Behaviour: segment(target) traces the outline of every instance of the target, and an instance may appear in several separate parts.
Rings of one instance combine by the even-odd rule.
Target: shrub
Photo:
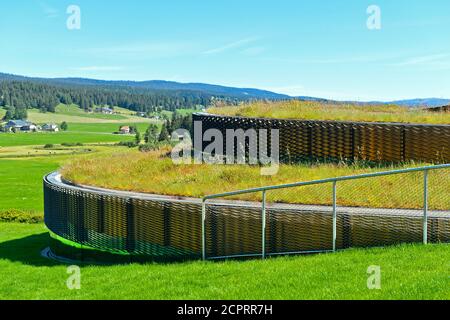
[[[131,148],[137,147],[139,145],[134,141],[123,141],[118,143],[117,142],[117,146],[122,146],[126,147]]]
[[[62,122],[60,126],[61,130],[66,131],[68,130],[68,126],[67,122],[63,121],[65,122]]]
[[[139,151],[144,152],[149,152],[153,151],[158,150],[169,145],[167,142],[163,142],[163,141],[161,142],[150,142],[139,146]]]
[[[0,222],[9,222],[24,223],[33,224],[42,223],[44,220],[43,214],[30,211],[25,211],[14,209],[10,209],[12,210],[0,211]]]
[[[54,145],[52,144],[47,144],[43,147],[46,149],[50,149],[54,148]]]
[[[63,143],[60,145],[67,147],[83,146],[83,144],[79,142],[77,143]]]

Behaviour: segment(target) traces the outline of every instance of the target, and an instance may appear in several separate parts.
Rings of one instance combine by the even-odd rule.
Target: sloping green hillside
[[[112,114],[112,115],[97,113],[87,113],[75,105],[65,105],[61,104],[56,107],[56,112],[52,113],[48,112],[44,113],[36,109],[32,109],[28,111],[28,120],[35,123],[47,123],[49,122],[60,123],[64,121],[71,123],[114,123],[127,122],[131,123],[140,122],[151,122],[152,120],[132,115],[130,112],[124,113],[122,109],[118,110],[118,114]]]

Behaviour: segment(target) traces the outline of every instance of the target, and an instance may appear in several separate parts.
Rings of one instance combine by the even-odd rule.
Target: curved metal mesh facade
[[[249,129],[280,129],[280,155],[282,161],[308,159],[336,159],[397,162],[413,160],[434,163],[450,163],[450,125],[430,125],[387,123],[343,122],[335,121],[309,121],[235,117],[204,114],[194,114],[193,119],[202,123],[202,133],[209,129],[219,129],[226,138],[226,130]]]
[[[70,185],[61,181],[55,172],[44,179],[45,213],[45,222],[50,231],[59,237],[88,248],[118,254],[148,256],[153,258],[174,259],[199,258],[202,253],[202,240],[201,199],[179,199],[161,196],[111,191]],[[339,208],[337,224],[337,247],[341,249],[352,247],[366,247],[418,242],[422,242],[422,215],[420,210],[396,210],[388,212],[382,210],[362,208]],[[273,203],[267,209],[266,249],[268,254],[304,251],[331,250],[332,242],[332,217],[331,208],[327,206],[286,205]],[[211,202],[207,207],[205,232],[206,242],[206,250],[208,258],[243,255],[260,255],[262,242],[261,215],[261,202],[230,201]],[[436,211],[429,214],[429,242],[450,242],[450,211]]]

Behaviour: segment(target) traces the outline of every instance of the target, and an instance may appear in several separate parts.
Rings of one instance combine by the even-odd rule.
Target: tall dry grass
[[[433,112],[415,108],[410,108],[393,105],[360,105],[340,103],[331,103],[311,102],[294,100],[292,101],[270,102],[257,102],[245,104],[238,106],[230,106],[209,108],[208,112],[214,114],[237,116],[287,119],[322,120],[349,121],[374,122],[422,123],[425,124],[450,124],[450,112]]]
[[[328,163],[322,164],[317,163],[313,164],[283,165],[275,176],[261,176],[259,166],[233,165],[176,165],[166,156],[167,150],[144,153],[131,150],[122,153],[84,156],[65,165],[61,172],[65,178],[76,183],[120,190],[178,196],[201,197],[206,195],[256,187],[314,180],[416,166],[420,164],[409,163],[394,167],[368,167],[362,164],[349,165]],[[338,185],[338,203],[343,206],[362,206],[392,208],[421,208],[423,201],[423,176],[419,173],[390,176],[347,182],[343,182]],[[329,205],[331,201],[331,184],[283,190],[268,193],[269,201],[275,202]],[[450,170],[430,173],[430,209],[450,210]],[[256,193],[236,198],[248,200],[260,200],[261,195]]]

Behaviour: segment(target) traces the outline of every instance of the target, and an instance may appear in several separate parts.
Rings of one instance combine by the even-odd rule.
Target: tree
[[[67,122],[63,121],[60,126],[61,130],[66,131],[68,130],[68,126]]]
[[[159,137],[158,131],[158,127],[154,124],[150,124],[144,136],[145,141],[147,144],[150,143],[154,143],[158,141]]]
[[[136,134],[137,130],[138,132],[137,127],[133,126],[132,126],[128,127],[130,128],[130,134]]]
[[[138,146],[141,142],[142,138],[140,133],[137,129],[136,127],[135,132],[136,132],[135,137],[135,141],[137,145],[138,143]]]
[[[16,108],[14,116],[14,119],[27,119],[27,109],[23,107],[19,107],[21,108]]]
[[[169,131],[168,132],[166,121],[162,126],[162,127],[161,131],[159,135],[159,139],[157,139],[161,142],[164,141],[168,141],[170,140],[170,136]]]
[[[11,107],[9,107],[6,112],[5,116],[4,116],[3,120],[8,121],[13,119],[14,117],[14,112]]]

